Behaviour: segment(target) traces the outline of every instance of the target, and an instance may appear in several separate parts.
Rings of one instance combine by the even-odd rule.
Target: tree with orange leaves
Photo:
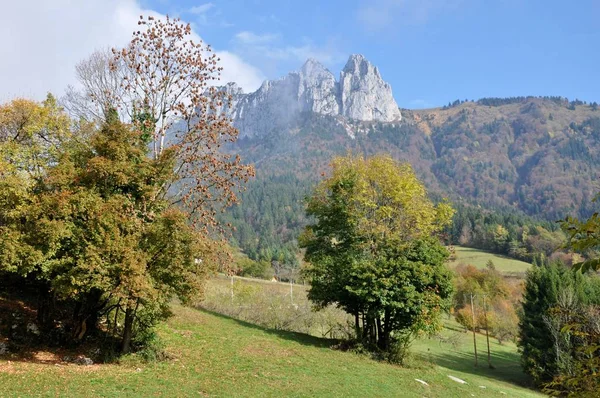
[[[217,211],[237,202],[238,187],[254,175],[254,168],[242,163],[241,159],[223,151],[223,146],[238,139],[238,132],[221,110],[231,98],[214,86],[220,79],[219,59],[210,47],[194,36],[189,25],[173,18],[159,19],[141,16],[130,43],[123,48],[96,52],[77,66],[76,72],[84,92],[80,94],[71,88],[63,102],[72,115],[102,125],[111,108],[116,109],[122,121],[132,123],[146,141],[155,160],[168,148],[177,152],[176,179],[162,188],[159,195],[163,198],[168,196],[172,204],[179,204],[190,212],[195,223],[206,236],[216,229],[221,232],[216,219]]]
[[[164,20],[142,16],[138,22],[139,30],[134,32],[131,42],[121,50],[113,49],[114,58],[110,61],[111,70],[122,76],[121,97],[113,101],[130,119],[139,132],[147,139],[152,151],[152,157],[157,158],[166,148],[173,148],[177,154],[177,181],[162,188],[161,195],[173,194],[172,203],[181,203],[190,211],[194,220],[207,235],[217,225],[216,210],[237,203],[236,188],[254,175],[254,169],[242,163],[239,156],[232,156],[222,150],[223,144],[237,140],[238,132],[226,116],[219,111],[229,99],[213,85],[219,80],[222,67],[218,66],[219,59],[209,45],[194,41],[190,25],[168,17]]]
[[[36,107],[23,113],[29,121],[23,135],[12,125],[21,126],[19,115],[0,111],[0,156],[0,177],[7,168],[11,173],[10,188],[26,187],[18,219],[7,205],[13,197],[0,195],[0,231],[7,232],[0,237],[0,259],[6,259],[0,270],[23,276],[34,274],[43,289],[63,305],[76,308],[68,324],[70,338],[81,341],[105,317],[112,333],[122,338],[122,352],[130,351],[135,332],[146,331],[166,314],[165,310],[172,298],[177,297],[185,302],[201,296],[206,275],[220,258],[215,239],[225,231],[217,222],[216,212],[236,202],[239,189],[254,173],[254,169],[223,149],[224,144],[236,140],[238,132],[220,110],[227,98],[210,83],[219,78],[218,58],[210,53],[210,47],[194,43],[190,27],[176,19],[159,20],[142,17],[129,45],[121,50],[114,50],[108,63],[96,62],[95,66],[109,65],[106,73],[81,74],[92,79],[111,74],[111,84],[90,83],[88,97],[96,107],[94,123],[79,123],[79,134],[56,148],[56,155],[30,185],[21,184],[21,175],[9,150],[16,146],[21,154],[30,141],[47,147],[47,126],[38,122]],[[24,157],[23,170],[31,169],[32,160]],[[69,121],[63,113],[56,111],[66,122],[64,129],[69,132]],[[37,151],[31,159],[39,161]]]

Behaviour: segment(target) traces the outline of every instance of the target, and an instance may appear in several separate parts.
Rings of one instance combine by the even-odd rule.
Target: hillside
[[[435,364],[420,361],[413,367],[406,369],[378,362],[350,353],[331,350],[329,341],[300,334],[269,330],[215,314],[174,306],[175,317],[158,330],[174,359],[160,363],[144,363],[132,357],[123,361],[122,365],[103,365],[81,366],[62,363],[54,352],[41,352],[26,360],[0,360],[0,383],[2,396],[230,396],[338,396],[441,397],[458,396],[496,397],[502,394],[508,396],[533,397],[542,395],[515,385],[524,378],[513,362],[519,361],[514,346],[493,344],[493,360],[499,369],[493,371],[484,366],[474,369],[469,354],[453,350],[450,345],[433,340],[419,342],[415,349]],[[449,379],[449,375],[465,380],[468,384],[461,384]],[[469,335],[460,333],[465,338],[464,346],[459,341],[459,347],[466,348]],[[429,387],[417,382],[416,378],[426,381]],[[483,348],[484,340],[480,335],[480,343]]]
[[[331,158],[349,152],[367,155],[387,153],[399,160],[411,163],[434,198],[447,197],[455,204],[480,206],[484,209],[526,215],[552,223],[568,214],[587,216],[598,207],[591,201],[599,189],[596,165],[600,160],[600,113],[595,106],[553,97],[547,98],[522,97],[510,99],[483,99],[479,101],[458,103],[449,107],[414,111],[402,110],[402,122],[353,121],[342,117],[305,112],[279,130],[262,136],[241,138],[234,148],[247,161],[256,165],[257,176],[242,196],[242,204],[228,213],[227,220],[239,229],[234,235],[236,243],[249,254],[277,247],[287,253],[294,251],[296,237],[307,221],[304,215],[303,199],[324,173]]]
[[[454,258],[448,263],[452,267],[462,264],[467,264],[472,265],[478,268],[485,268],[489,260],[492,261],[496,269],[506,275],[523,275],[531,265],[531,264],[504,256],[491,253],[467,247],[455,246],[454,249]]]

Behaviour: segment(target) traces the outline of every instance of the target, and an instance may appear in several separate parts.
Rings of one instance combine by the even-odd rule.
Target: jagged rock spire
[[[363,55],[351,55],[340,75],[340,94],[342,107],[341,114],[352,119],[361,120],[394,121],[401,118],[400,112],[392,94],[391,86],[382,79],[378,69],[362,56]]]
[[[377,68],[361,55],[351,55],[340,76],[340,81],[336,82],[335,76],[325,67],[315,59],[308,59],[298,72],[293,72],[278,80],[265,81],[255,93],[244,94],[234,85],[227,85],[224,89],[234,97],[226,111],[240,130],[242,136],[259,136],[284,126],[303,112],[313,112],[321,114],[346,117],[354,120],[391,122],[401,119],[400,111],[392,95],[391,86],[383,80]]]

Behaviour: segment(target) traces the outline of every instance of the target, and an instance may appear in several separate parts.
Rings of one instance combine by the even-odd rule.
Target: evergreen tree
[[[519,330],[519,346],[522,356],[521,361],[525,372],[531,375],[538,384],[550,381],[560,371],[554,341],[545,318],[549,315],[549,311],[556,306],[561,295],[568,290],[572,291],[576,300],[583,305],[592,304],[600,302],[600,296],[598,292],[598,284],[588,277],[584,277],[581,273],[574,273],[561,264],[556,262],[545,263],[539,266],[535,265],[527,274],[525,290],[523,297],[523,307],[520,315]],[[541,264],[545,260],[540,259]]]

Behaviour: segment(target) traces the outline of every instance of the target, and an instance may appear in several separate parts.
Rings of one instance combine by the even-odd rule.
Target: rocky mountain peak
[[[370,72],[374,70],[379,75],[377,68],[372,65],[363,55],[359,54],[351,54],[342,72],[347,73],[366,75]]]
[[[226,111],[240,130],[241,136],[260,136],[282,127],[299,117],[302,112],[311,112],[363,121],[379,121],[388,122],[400,120],[401,116],[397,105],[392,95],[391,88],[382,78],[377,68],[370,63],[364,56],[356,54],[351,56],[341,73],[339,83],[327,68],[313,58],[308,59],[298,72],[292,72],[280,79],[264,82],[255,93],[244,94],[236,84],[229,84],[222,89],[233,97]]]
[[[378,69],[373,65],[363,56],[359,55],[351,55],[340,75],[340,90],[342,107],[341,114],[352,119],[366,121],[370,120],[387,121],[400,120],[401,116],[400,112],[392,94],[391,86],[382,79]]]
[[[228,94],[233,95],[240,95],[244,94],[243,89],[234,82],[229,82],[221,89]]]
[[[308,76],[325,74],[327,73],[332,75],[327,69],[327,68],[314,58],[309,58],[300,69],[300,73],[303,75]]]

